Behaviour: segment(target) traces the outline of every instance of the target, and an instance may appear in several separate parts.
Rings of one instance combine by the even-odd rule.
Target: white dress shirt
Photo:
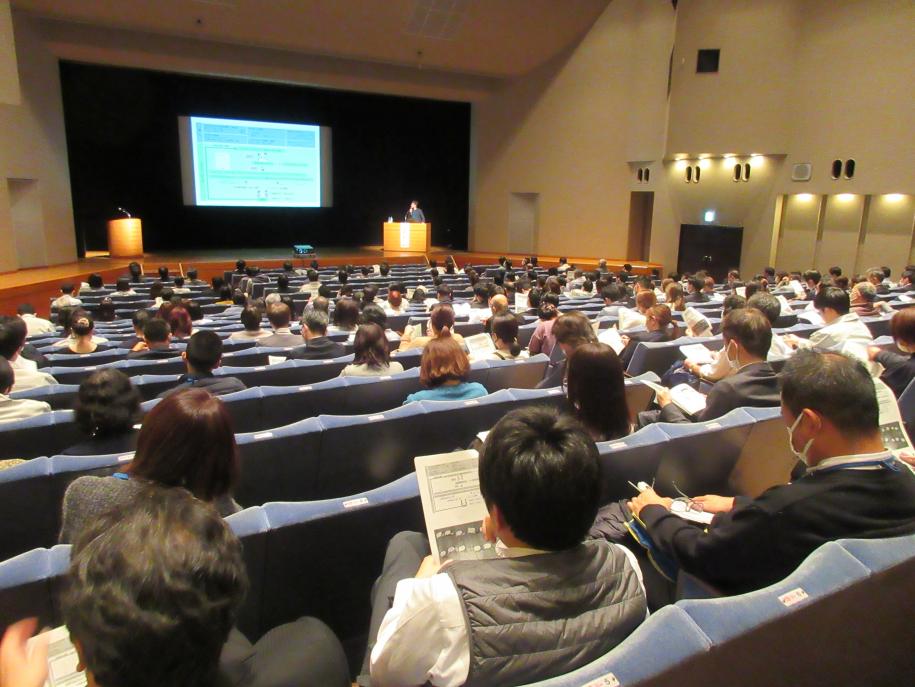
[[[57,298],[51,305],[59,309],[63,307],[78,306],[82,305],[82,301],[68,294],[64,294]]]
[[[383,619],[371,657],[371,674],[375,687],[410,687],[430,684],[436,687],[458,687],[466,682],[470,665],[470,645],[463,607],[458,591],[447,573],[439,573],[428,578],[402,580],[397,584],[393,605]],[[509,548],[498,542],[495,548],[500,557],[510,558],[545,553],[531,548]],[[624,547],[620,547],[627,557],[643,588],[641,570],[633,554]]]
[[[58,383],[56,379],[51,375],[36,369],[24,368],[26,369],[15,369],[15,377],[12,389],[13,392],[23,391],[40,387],[54,385]]]
[[[831,323],[813,333],[808,340],[799,339],[799,348],[809,348],[821,352],[838,352],[847,343],[854,343],[866,346],[873,344],[873,337],[870,331],[856,313],[849,313],[839,317]]]
[[[725,354],[725,349],[723,348],[718,351],[713,352],[714,362],[700,365],[700,376],[709,381],[717,381],[731,375],[737,370],[730,365]],[[767,361],[778,360],[791,356],[794,352],[784,341],[778,334],[773,333],[770,348],[767,354]]]
[[[56,329],[55,325],[48,320],[36,316],[32,314],[25,314],[21,316],[27,327],[27,336],[33,336],[39,334],[50,333],[54,333]]]
[[[0,423],[24,419],[52,411],[48,403],[27,399],[12,399],[4,394],[0,394]]]

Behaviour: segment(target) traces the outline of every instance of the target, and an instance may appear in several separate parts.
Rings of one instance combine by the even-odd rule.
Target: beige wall
[[[20,104],[20,95],[12,19],[9,0],[0,0],[0,103],[16,105]]]
[[[36,264],[55,264],[75,260],[76,253],[67,154],[57,61],[43,44],[37,23],[24,15],[13,13],[21,99],[20,105],[0,105],[0,273]],[[32,226],[41,236],[25,236],[19,243],[24,250],[23,261],[19,258],[13,233],[13,218],[8,189],[9,179],[33,179],[38,181],[34,191],[39,197],[40,212],[30,212],[21,226]]]

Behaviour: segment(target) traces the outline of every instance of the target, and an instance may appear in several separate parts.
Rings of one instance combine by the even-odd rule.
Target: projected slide
[[[315,125],[293,124],[199,117],[182,118],[182,140],[182,161],[184,169],[185,203],[203,206],[291,207],[318,207],[329,205],[327,193],[322,193],[322,139],[329,139],[329,130]],[[186,141],[189,137],[191,155],[187,156]],[[188,187],[188,177],[192,177],[192,189]]]

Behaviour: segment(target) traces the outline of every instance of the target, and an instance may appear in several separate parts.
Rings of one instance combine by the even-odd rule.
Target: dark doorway
[[[630,205],[628,239],[626,257],[629,260],[643,261],[648,259],[651,235],[654,196],[654,192],[635,191],[631,192]]]
[[[678,259],[678,273],[694,272],[705,269],[718,283],[725,281],[728,270],[739,268],[741,259],[743,227],[734,227],[681,224]]]

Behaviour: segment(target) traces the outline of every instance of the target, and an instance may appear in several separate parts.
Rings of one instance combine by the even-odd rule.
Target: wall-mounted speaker
[[[799,163],[793,165],[791,177],[792,181],[809,181],[812,176],[812,165],[809,163]]]

